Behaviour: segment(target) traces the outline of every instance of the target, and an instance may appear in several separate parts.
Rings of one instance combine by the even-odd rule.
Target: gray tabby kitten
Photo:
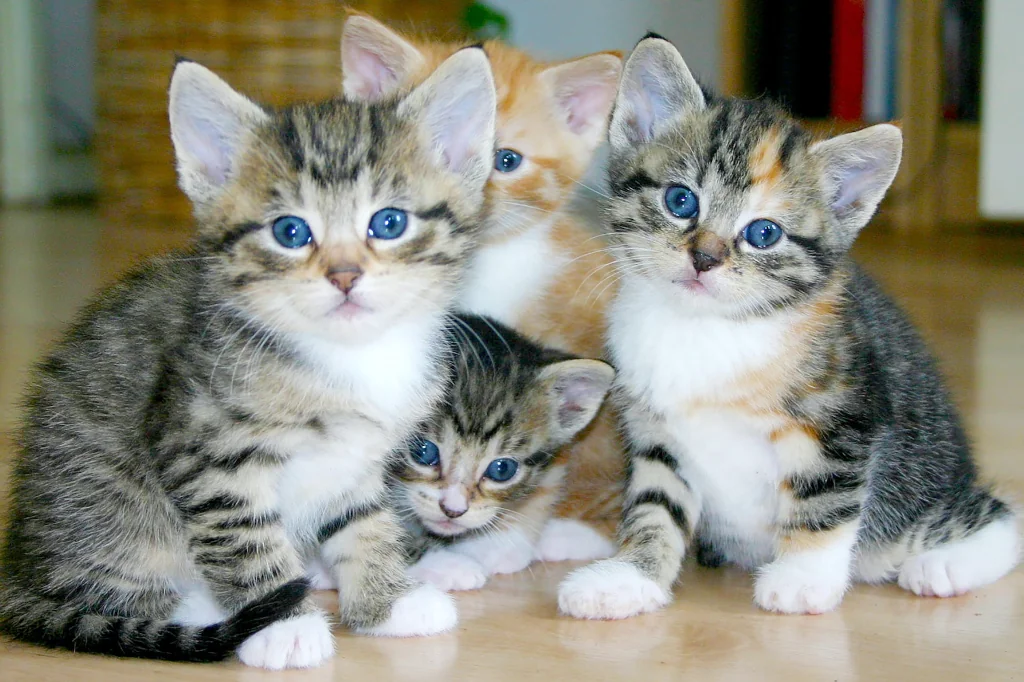
[[[583,359],[538,345],[504,325],[484,317],[460,313],[450,327],[453,350],[453,381],[445,399],[413,440],[396,467],[398,506],[413,538],[411,575],[443,589],[478,589],[492,574],[520,572],[533,561],[590,560],[612,555],[612,544],[590,527],[578,521],[552,518],[554,508],[564,493],[568,451],[564,449],[595,417],[615,376],[611,366],[599,360]]]
[[[849,258],[848,249],[869,220],[897,172],[901,151],[901,132],[887,124],[817,142],[780,109],[766,102],[716,98],[698,86],[674,46],[656,36],[640,41],[627,63],[610,128],[610,225],[619,261],[621,288],[610,316],[609,345],[618,370],[616,389],[632,449],[618,555],[572,573],[560,586],[560,610],[580,618],[624,618],[667,605],[685,553],[695,541],[702,564],[729,562],[757,570],[754,600],[763,609],[788,613],[820,613],[836,608],[853,579],[874,583],[892,581],[919,595],[953,596],[986,584],[1009,572],[1018,561],[1020,545],[1017,514],[980,482],[963,428],[930,355],[907,318]]]
[[[147,264],[95,299],[34,374],[12,489],[11,517],[0,563],[0,628],[18,639],[87,652],[192,661],[220,660],[235,652],[245,664],[273,669],[317,666],[334,653],[327,617],[306,594],[305,564],[315,557],[327,565],[338,583],[341,621],[364,633],[393,636],[434,634],[454,627],[458,616],[448,595],[406,577],[405,534],[387,499],[386,471],[390,454],[430,412],[443,393],[446,314],[473,242],[493,153],[495,93],[484,51],[468,48],[448,59],[424,84],[405,97],[370,105],[337,99],[272,111],[252,103],[198,63],[179,62],[170,85],[170,121],[182,188],[193,202],[199,233],[191,249]]]

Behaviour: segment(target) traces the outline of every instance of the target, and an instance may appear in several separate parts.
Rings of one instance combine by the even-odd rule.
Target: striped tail
[[[13,594],[10,586],[6,589],[0,613],[0,629],[16,639],[49,647],[70,649],[79,652],[126,657],[195,662],[212,662],[228,659],[247,638],[273,623],[290,615],[306,597],[310,587],[304,578],[284,584],[263,597],[248,604],[237,613],[223,622],[207,626],[186,626],[162,620],[114,616],[85,612],[75,605],[26,594]]]

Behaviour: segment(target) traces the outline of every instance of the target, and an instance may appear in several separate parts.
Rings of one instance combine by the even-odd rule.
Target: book
[[[879,122],[892,120],[896,117],[895,106],[896,97],[897,51],[898,44],[897,15],[899,4],[897,0],[866,0],[865,29],[863,109],[862,118],[868,122]]]
[[[842,120],[860,120],[863,116],[865,53],[865,0],[833,0],[831,91],[830,107],[832,116]]]

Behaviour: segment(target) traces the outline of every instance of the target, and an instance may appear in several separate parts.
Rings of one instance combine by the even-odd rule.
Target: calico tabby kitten
[[[250,101],[200,65],[183,60],[175,69],[170,88],[170,122],[182,188],[194,204],[199,234],[190,250],[148,263],[97,298],[34,373],[12,489],[11,517],[0,563],[0,628],[18,639],[87,652],[182,660],[219,660],[236,651],[243,663],[272,669],[316,666],[333,655],[333,640],[325,614],[306,596],[305,562],[319,557],[342,586],[338,606],[342,621],[364,633],[394,636],[423,635],[451,629],[458,619],[452,600],[434,587],[418,584],[406,575],[405,534],[387,499],[386,471],[390,454],[428,414],[443,392],[446,315],[475,235],[493,150],[494,88],[485,53],[470,48],[455,54],[408,96],[371,105],[339,99],[269,111]]]
[[[443,403],[410,445],[396,469],[398,506],[414,538],[412,576],[447,590],[481,588],[490,574],[519,572],[536,559],[547,561],[596,559],[612,555],[613,545],[592,529],[576,521],[549,518],[563,491],[566,463],[559,451],[592,421],[603,401],[615,373],[605,362],[579,358],[538,345],[497,322],[471,315],[459,315],[451,328],[454,380]]]
[[[605,309],[615,290],[610,256],[592,231],[569,211],[569,202],[604,136],[621,69],[621,55],[611,51],[558,63],[543,63],[497,40],[484,43],[494,71],[498,94],[497,149],[487,190],[489,205],[480,248],[472,260],[461,300],[460,309],[491,317],[545,345],[583,357],[604,356]],[[460,44],[406,38],[368,16],[353,12],[346,22],[341,45],[345,95],[372,100],[421,81],[438,63],[458,49]],[[623,480],[623,449],[614,415],[604,408],[591,426],[572,446],[566,495],[559,512],[573,516],[598,517],[612,514],[619,497],[612,484]]]
[[[701,563],[731,562],[757,570],[754,600],[763,609],[788,613],[820,613],[836,608],[853,579],[874,583],[893,580],[918,595],[953,596],[996,580],[1015,566],[1020,550],[1017,515],[980,482],[963,428],[931,357],[907,318],[849,258],[848,250],[875,210],[898,170],[902,139],[897,127],[881,125],[817,142],[780,109],[766,102],[716,98],[698,86],[674,46],[656,36],[640,41],[627,64],[610,126],[612,193],[609,220],[618,250],[621,286],[610,316],[610,347],[618,368],[617,393],[630,443],[631,466],[617,556],[574,572],[560,586],[560,610],[581,618],[623,618],[666,605],[688,546],[696,542]]]

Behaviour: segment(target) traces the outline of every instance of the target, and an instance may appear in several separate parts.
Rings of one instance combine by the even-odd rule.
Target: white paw
[[[534,549],[532,543],[521,533],[514,531],[490,533],[486,536],[460,541],[451,546],[450,550],[469,557],[481,565],[488,575],[516,573],[525,569],[534,559]]]
[[[273,670],[279,670],[287,668],[309,668],[318,666],[333,656],[335,642],[324,614],[314,613],[295,617],[277,622],[256,633],[241,644],[237,651],[238,658],[246,665]]]
[[[312,590],[336,590],[337,586],[334,579],[326,565],[320,558],[312,558],[307,565],[307,576]]]
[[[564,614],[583,619],[623,619],[642,613],[658,610],[669,602],[671,596],[651,579],[646,577],[633,565],[623,561],[612,559],[603,561],[572,571],[559,586],[558,602],[560,611]]]
[[[960,595],[996,580],[1012,570],[1019,559],[1020,541],[1015,520],[1011,518],[992,523],[967,538],[910,557],[901,566],[898,577],[899,586],[921,596],[950,597]]]
[[[408,569],[408,574],[420,582],[425,582],[445,591],[453,591],[474,590],[483,587],[487,580],[485,569],[475,560],[467,556],[446,550],[433,550],[428,552],[416,563]]]
[[[550,519],[545,526],[535,549],[535,559],[547,562],[592,560],[610,557],[615,553],[615,545],[588,525],[573,519]]]
[[[805,557],[783,557],[762,568],[756,577],[754,601],[761,609],[790,614],[821,614],[835,609],[840,603],[849,585],[848,569],[830,571],[801,560]]]
[[[422,585],[396,600],[393,606],[390,617],[383,623],[377,626],[361,630],[365,634],[390,637],[404,637],[433,635],[451,630],[457,625],[458,617],[454,600],[446,593],[431,585]]]

